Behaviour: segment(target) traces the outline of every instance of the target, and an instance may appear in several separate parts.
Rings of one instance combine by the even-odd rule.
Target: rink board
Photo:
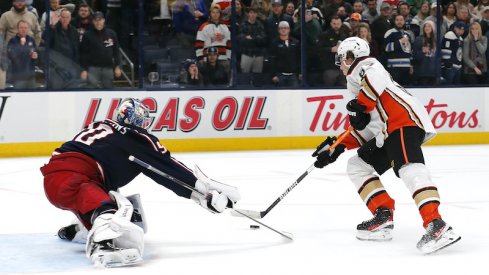
[[[153,119],[150,129],[171,151],[215,151],[238,150],[291,149],[313,148],[327,135],[337,135],[348,127],[347,113],[344,107],[350,98],[346,91],[341,89],[327,90],[249,90],[185,91],[150,91],[44,92],[32,92],[0,93],[0,157],[48,155],[64,141],[72,138],[83,126],[95,121],[111,117],[114,110],[124,97],[140,97],[150,107],[150,115]],[[439,134],[430,144],[437,145],[460,144],[482,144],[489,143],[488,104],[489,88],[453,88],[409,89],[426,107]]]

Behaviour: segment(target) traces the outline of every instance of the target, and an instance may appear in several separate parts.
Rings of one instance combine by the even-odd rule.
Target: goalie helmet
[[[133,98],[125,98],[122,102],[118,108],[116,109],[116,113],[114,117],[114,120],[121,124],[128,124],[136,126],[142,128],[147,129],[150,125],[151,121],[149,115],[148,107],[142,103],[139,99]]]
[[[343,61],[346,60],[348,52],[351,52],[355,60],[360,57],[371,55],[370,54],[370,49],[368,44],[365,40],[358,37],[350,37],[341,42],[337,50],[337,53],[335,57],[335,65],[340,66]]]

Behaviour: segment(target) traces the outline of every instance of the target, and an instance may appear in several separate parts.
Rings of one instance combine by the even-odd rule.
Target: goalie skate
[[[119,267],[133,265],[141,263],[143,260],[141,255],[137,249],[121,249],[115,248],[112,241],[103,241],[105,242],[96,243],[93,247],[90,257],[90,259],[95,266],[99,266],[108,268],[115,267]]]
[[[427,254],[431,254],[436,252],[453,244],[461,239],[461,236],[457,235],[453,230],[451,226],[447,224],[441,219],[436,219],[429,223],[426,229],[426,234],[422,236],[421,240],[417,243],[417,247],[422,253]]]
[[[385,208],[378,208],[375,212],[374,217],[367,221],[360,223],[357,227],[357,239],[361,240],[376,241],[388,241],[392,240],[392,231],[394,227],[392,210]]]

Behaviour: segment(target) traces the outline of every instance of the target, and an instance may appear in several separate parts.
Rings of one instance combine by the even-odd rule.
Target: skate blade
[[[393,237],[392,233],[392,229],[388,228],[381,228],[383,229],[378,229],[374,231],[370,231],[358,230],[357,233],[356,238],[363,241],[377,241],[381,242],[386,241],[391,241]]]
[[[95,253],[91,256],[91,260],[95,266],[108,268],[119,267],[134,265],[141,263],[143,260],[138,250],[136,249],[126,249],[110,252],[103,252]]]
[[[457,242],[461,239],[461,236],[460,236],[456,234],[451,229],[442,234],[442,236],[437,240],[435,240],[428,243],[424,246],[420,248],[421,252],[426,255],[430,255],[448,247]]]

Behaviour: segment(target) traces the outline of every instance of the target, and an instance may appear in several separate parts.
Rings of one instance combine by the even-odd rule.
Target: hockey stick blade
[[[282,231],[277,230],[265,224],[246,214],[238,209],[234,209],[230,212],[235,212],[238,214],[232,214],[235,215],[240,215],[243,217],[245,217],[255,222],[256,223],[261,225],[278,234],[287,239],[291,241],[293,241],[293,236],[292,234],[288,232]]]
[[[249,216],[255,219],[259,219],[263,218],[262,213],[262,212],[252,210],[242,209],[234,209]],[[230,211],[231,215],[237,217],[243,217],[243,215],[235,211]]]

